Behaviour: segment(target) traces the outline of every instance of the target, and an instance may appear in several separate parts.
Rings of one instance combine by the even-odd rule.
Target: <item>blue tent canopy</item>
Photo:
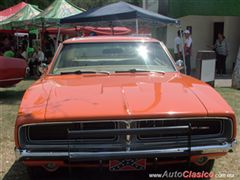
[[[121,20],[130,19],[145,19],[154,21],[158,22],[162,24],[177,24],[180,22],[176,19],[175,19],[158,14],[144,9],[130,4],[125,2],[120,1],[120,2],[115,3],[107,5],[102,7],[89,10],[83,13],[64,18],[59,21],[63,24],[66,23],[75,23],[86,22],[107,21]]]

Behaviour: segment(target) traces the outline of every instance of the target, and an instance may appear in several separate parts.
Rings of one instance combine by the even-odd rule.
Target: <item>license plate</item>
[[[128,171],[145,170],[146,168],[146,159],[125,159],[123,160],[110,160],[109,163],[109,170],[112,171]]]

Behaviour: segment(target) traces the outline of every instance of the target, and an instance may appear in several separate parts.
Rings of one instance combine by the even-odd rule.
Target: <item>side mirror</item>
[[[177,68],[180,72],[183,68],[184,70],[184,61],[182,60],[177,60],[176,63]]]
[[[39,67],[39,72],[41,72],[41,74],[45,74],[46,73],[48,69],[48,65],[44,63],[41,63]]]

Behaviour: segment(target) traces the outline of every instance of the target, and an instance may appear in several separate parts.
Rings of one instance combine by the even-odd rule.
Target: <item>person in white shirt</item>
[[[185,37],[184,48],[185,59],[186,67],[187,75],[191,75],[191,62],[192,46],[192,39],[190,33],[190,31],[189,30],[185,30],[184,33]]]
[[[45,61],[45,56],[43,52],[40,47],[36,47],[35,46],[34,51],[32,58],[31,58],[29,63],[30,71],[30,75],[40,76],[39,75],[39,73],[38,68],[41,63]]]
[[[45,62],[45,56],[43,52],[40,47],[38,48],[36,48],[34,53],[33,56],[35,62],[37,62],[37,64],[42,63],[44,60]]]
[[[180,29],[177,33],[177,36],[174,40],[174,53],[175,61],[180,60],[178,59],[182,59],[182,42],[180,34],[181,33]]]

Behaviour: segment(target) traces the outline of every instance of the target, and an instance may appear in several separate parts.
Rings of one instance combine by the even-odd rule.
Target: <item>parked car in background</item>
[[[25,60],[23,59],[16,58],[12,58],[1,56],[0,57],[0,87],[9,87],[14,85],[21,81],[25,76],[26,69],[27,65]]]
[[[179,163],[185,164],[189,163],[199,171],[203,170],[210,171],[214,163],[214,159],[225,155],[232,150],[236,142],[236,121],[234,113],[231,108],[219,94],[210,86],[205,83],[179,72],[172,58],[163,43],[151,38],[143,37],[121,37],[115,36],[75,38],[67,40],[59,47],[53,60],[42,77],[37,81],[26,91],[20,106],[15,127],[16,158],[30,168],[42,167],[49,171],[53,171],[63,166],[98,167],[107,167],[110,171],[133,170],[143,170],[153,165],[168,163],[174,164]]]

